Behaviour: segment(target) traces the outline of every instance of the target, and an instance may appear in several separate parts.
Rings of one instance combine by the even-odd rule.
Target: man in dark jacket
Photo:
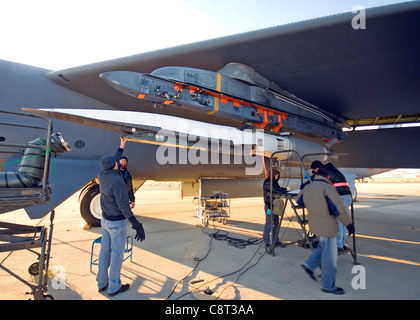
[[[128,219],[136,231],[135,239],[142,241],[145,239],[145,233],[141,223],[135,218],[131,210],[126,190],[126,186],[118,171],[118,165],[113,156],[105,156],[101,159],[100,163],[103,170],[99,177],[100,185],[100,201],[102,212],[101,227],[102,225],[102,233],[101,248],[99,256],[97,280],[97,285],[100,293],[108,289],[108,294],[112,296],[125,291],[131,286],[128,284],[122,285],[120,276],[127,233],[126,219]]]
[[[270,207],[271,209],[270,188],[270,176],[264,181],[263,188],[263,192],[265,207],[264,206],[266,221],[264,227],[263,236],[263,240],[266,247],[270,245],[270,237],[272,222],[271,214]],[[288,189],[280,187],[278,181],[280,176],[278,171],[274,168],[271,173],[273,177],[272,182],[272,191],[273,195],[277,193],[278,194],[286,193]],[[273,233],[277,233],[277,229],[279,226],[279,215],[273,215]],[[276,246],[283,246],[277,237],[276,242]]]
[[[329,180],[330,180],[343,201],[345,207],[347,212],[350,212],[349,207],[351,206],[352,200],[351,191],[345,177],[332,163],[329,163],[324,166],[329,172]],[[339,220],[339,231],[337,235],[337,244],[338,254],[342,254],[349,251],[350,249],[346,244],[346,235],[347,237],[346,228]]]
[[[123,156],[122,155],[125,147],[126,139],[122,137],[120,137],[121,142],[119,147],[114,155],[115,160],[118,162],[119,171],[125,183],[126,183],[128,196],[129,198],[131,210],[135,207],[135,199],[132,181],[132,177],[130,173],[127,168],[128,162],[128,161],[127,157]]]

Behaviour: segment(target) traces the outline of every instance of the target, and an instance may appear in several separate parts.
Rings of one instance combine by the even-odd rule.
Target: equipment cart
[[[207,226],[210,219],[212,219],[222,223],[225,225],[228,223],[228,219],[230,216],[230,200],[226,193],[218,192],[211,196],[203,196],[195,197],[194,200],[197,200],[197,217],[200,218],[200,221],[203,226]]]

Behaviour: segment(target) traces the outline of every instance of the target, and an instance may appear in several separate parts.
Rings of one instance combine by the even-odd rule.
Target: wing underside
[[[351,24],[356,15],[351,12],[207,41],[141,54],[119,59],[48,73],[49,79],[67,88],[101,101],[119,110],[161,114],[240,128],[244,122],[215,113],[202,113],[169,105],[156,109],[154,104],[137,99],[112,88],[100,78],[100,73],[122,71],[150,74],[161,67],[176,66],[218,72],[232,62],[245,65],[277,87],[325,111],[345,120],[352,126],[378,122],[388,119],[387,123],[418,122],[420,118],[419,106],[420,102],[420,60],[418,56],[420,48],[420,2],[414,1],[366,10],[366,29],[354,29]],[[339,153],[351,155],[339,157],[343,165],[350,167],[420,167],[420,149],[415,147],[415,128],[393,129],[349,132],[350,141],[333,147]]]
[[[373,117],[418,114],[420,77],[420,60],[417,55],[420,50],[420,2],[411,2],[366,10],[366,30],[356,30],[352,28],[353,13],[342,14],[196,43],[85,66],[51,72],[48,77],[52,80],[66,87],[107,103],[119,109],[135,111],[155,111],[150,104],[137,101],[109,88],[99,77],[100,73],[112,71],[128,71],[148,73],[165,66],[181,66],[213,71],[218,71],[231,62],[241,63],[250,67],[263,76],[287,91],[321,108],[350,120]],[[187,118],[199,120],[199,114],[189,112]],[[168,108],[165,114],[184,116]],[[214,122],[223,121],[209,116],[207,120]]]

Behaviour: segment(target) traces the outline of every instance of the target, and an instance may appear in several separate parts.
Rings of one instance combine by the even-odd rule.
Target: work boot
[[[336,288],[332,290],[321,288],[321,292],[322,291],[326,293],[330,293],[334,294],[341,295],[345,293],[344,289],[339,287],[336,287]]]
[[[126,285],[122,285],[120,289],[113,293],[111,293],[107,294],[111,297],[112,297],[120,293],[124,292],[128,290],[130,286],[130,284],[124,284]]]

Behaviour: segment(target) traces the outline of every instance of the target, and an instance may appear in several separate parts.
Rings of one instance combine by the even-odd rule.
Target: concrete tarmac
[[[96,279],[97,266],[90,267],[92,241],[101,235],[101,228],[82,229],[83,224],[79,214],[78,193],[56,208],[50,266],[50,278],[48,292],[57,300],[258,300],[298,299],[319,300],[335,299],[340,300],[379,300],[420,299],[420,188],[419,184],[400,184],[358,183],[358,202],[354,203],[355,214],[357,261],[361,264],[356,266],[351,254],[339,255],[337,285],[344,288],[345,294],[340,296],[323,293],[320,289],[320,279],[312,281],[299,265],[310,255],[311,251],[294,244],[275,249],[274,256],[267,254],[260,241],[241,249],[230,245],[225,241],[210,237],[211,232],[242,239],[261,238],[265,219],[262,198],[231,199],[230,216],[227,225],[210,221],[209,227],[203,228],[199,223],[192,197],[180,198],[178,189],[155,190],[146,187],[137,192],[134,213],[143,224],[146,232],[146,240],[142,242],[135,241],[132,260],[125,260],[122,269],[122,282],[132,284],[128,291],[111,298],[105,293],[97,293]],[[32,252],[24,251],[0,252],[0,264],[9,269],[27,281],[34,283],[27,270],[36,257]],[[26,300],[32,296],[24,294],[30,289],[0,268],[0,300]],[[29,220],[23,209],[0,215],[0,220],[12,223],[49,226],[49,215],[39,220]],[[300,239],[298,223],[285,217],[280,233],[282,243],[293,242]],[[204,293],[206,287],[213,291],[211,295]],[[97,245],[93,254],[96,259],[99,249]],[[129,234],[135,234],[129,226]],[[202,281],[193,284],[194,279]],[[287,215],[293,214],[289,208]],[[352,237],[347,239],[352,245]]]

